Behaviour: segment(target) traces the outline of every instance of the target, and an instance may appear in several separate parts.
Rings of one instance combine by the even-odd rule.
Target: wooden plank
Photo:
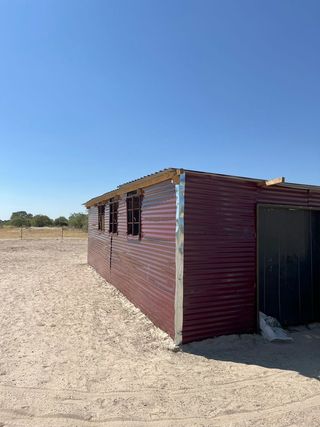
[[[265,181],[264,185],[266,186],[270,186],[282,183],[286,182],[285,181],[285,177],[279,177],[275,178]]]
[[[281,184],[285,183],[285,177],[279,177],[268,180],[261,180],[258,184],[259,187],[267,187],[272,186],[277,184]]]

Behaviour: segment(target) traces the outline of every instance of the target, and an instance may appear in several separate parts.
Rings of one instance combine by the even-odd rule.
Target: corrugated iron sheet
[[[168,168],[169,169],[164,169],[152,174],[144,176],[135,180],[127,182],[118,186],[114,189],[108,192],[101,195],[95,197],[87,201],[84,205],[88,208],[95,205],[102,203],[107,203],[109,199],[113,197],[118,196],[127,192],[141,188],[145,188],[150,185],[155,185],[158,183],[173,179],[177,175],[181,173],[180,169]]]
[[[152,173],[150,174],[145,175],[136,179],[125,182],[117,186],[119,187],[116,188],[120,188],[129,184],[146,179],[146,178],[150,178],[164,172],[173,171],[177,170],[176,168],[168,167]]]
[[[186,176],[185,211],[184,284],[183,342],[187,342],[225,334],[252,332],[256,329],[256,209],[257,203],[300,206],[305,207],[320,207],[320,193],[307,189],[292,188],[283,186],[261,187],[255,182],[207,175],[193,174],[187,171]]]
[[[198,340],[223,334],[253,332],[256,328],[256,208],[258,203],[320,208],[320,193],[316,188],[296,185],[261,187],[261,181],[256,180],[187,171],[185,189],[183,299],[183,342]],[[119,219],[118,234],[109,234],[109,207],[107,203],[105,214],[105,232],[98,231],[98,213],[96,205],[89,209],[89,240],[88,261],[104,278],[115,286],[149,317],[154,323],[174,337],[174,315],[176,276],[175,262],[176,240],[175,232],[176,212],[176,202],[175,185],[169,180],[145,188],[142,203],[142,238],[127,236],[126,215],[126,197],[123,193],[119,200]]]
[[[175,186],[170,181],[166,181],[144,189],[142,203],[142,235],[141,240],[136,236],[127,236],[126,194],[122,195],[119,200],[118,223],[118,234],[112,235],[108,233],[109,225],[109,212],[107,203],[106,216],[106,231],[102,233],[97,228],[97,207],[92,207],[89,211],[89,245],[88,262],[108,281],[117,288],[131,301],[138,307],[158,326],[174,338],[174,307],[175,285],[175,219],[176,213]]]
[[[109,263],[110,255],[110,240],[109,236],[107,232],[108,228],[108,223],[105,224],[105,232],[98,230],[98,207],[93,205],[88,211],[88,264],[94,267],[98,273],[108,281],[109,281],[110,277]],[[109,207],[110,206],[106,205],[105,210],[105,222],[107,222],[109,218]]]

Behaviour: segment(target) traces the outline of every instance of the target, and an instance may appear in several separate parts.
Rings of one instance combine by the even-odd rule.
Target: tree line
[[[0,226],[25,227],[45,227],[49,226],[54,227],[69,227],[86,230],[88,225],[88,215],[84,213],[73,213],[67,218],[63,216],[53,219],[45,215],[40,214],[34,215],[25,211],[18,211],[11,214],[10,220],[0,220]]]

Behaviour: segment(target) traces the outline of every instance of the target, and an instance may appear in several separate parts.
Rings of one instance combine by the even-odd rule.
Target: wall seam
[[[183,338],[183,297],[184,263],[184,222],[185,200],[185,174],[180,174],[179,181],[175,186],[176,194],[176,247],[175,251],[176,259],[176,275],[175,298],[175,314],[174,318],[175,324],[175,344],[178,345],[182,344]]]

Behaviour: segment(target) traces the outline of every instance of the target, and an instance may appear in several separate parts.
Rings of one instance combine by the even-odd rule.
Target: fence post
[[[22,241],[23,233],[23,229],[24,228],[20,227],[20,238]]]
[[[61,230],[61,238],[63,241],[64,235],[64,229],[62,225]]]

